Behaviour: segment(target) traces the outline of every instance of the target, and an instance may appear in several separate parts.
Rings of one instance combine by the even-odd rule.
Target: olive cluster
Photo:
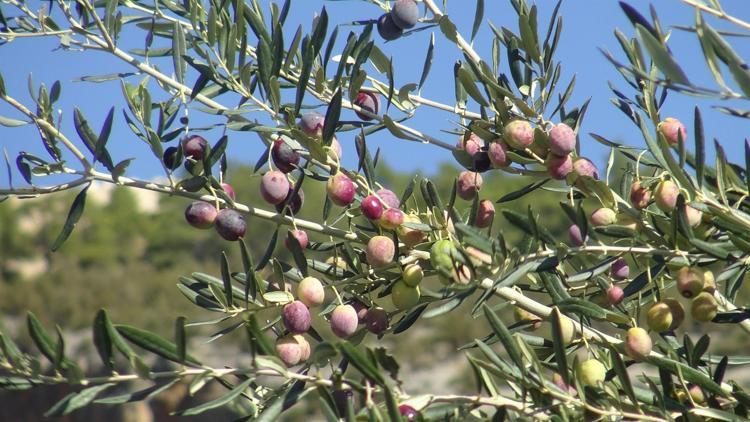
[[[413,0],[399,0],[394,3],[391,11],[380,16],[377,21],[377,29],[381,37],[385,40],[389,41],[398,39],[403,35],[403,31],[413,28],[417,23],[419,16],[419,9],[417,3]]]

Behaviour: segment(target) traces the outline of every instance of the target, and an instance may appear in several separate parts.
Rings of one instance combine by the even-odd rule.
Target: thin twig
[[[39,117],[25,106],[8,95],[0,95],[0,98],[24,114],[31,119],[39,129],[44,131],[50,136],[57,137],[65,146],[81,163],[86,169],[91,168],[91,165],[83,154],[66,136],[59,131],[59,129],[47,121]]]
[[[721,10],[718,10],[701,3],[699,3],[694,0],[680,0],[684,3],[698,9],[722,19],[732,23],[745,29],[750,30],[750,23],[732,16]]]

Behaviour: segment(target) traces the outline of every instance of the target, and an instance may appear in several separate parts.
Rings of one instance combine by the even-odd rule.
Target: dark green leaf
[[[222,251],[221,256],[221,274],[223,283],[224,293],[226,301],[227,307],[231,308],[234,306],[233,301],[233,288],[231,282],[231,278],[229,270],[229,265],[226,253]]]
[[[654,63],[664,74],[667,78],[676,83],[687,85],[691,85],[685,74],[669,52],[664,44],[654,37],[652,33],[638,23],[635,26],[637,32]]]
[[[118,333],[132,343],[142,348],[169,360],[180,363],[180,357],[177,352],[177,348],[174,344],[151,332],[126,325],[116,325],[115,327]],[[186,354],[185,362],[194,365],[201,365],[193,356],[187,355]]]
[[[115,385],[115,383],[109,383],[87,388],[79,392],[69,394],[67,396],[57,403],[44,414],[45,417],[50,417],[67,415],[90,404],[96,397],[101,392]]]
[[[397,421],[403,419],[399,410],[398,404],[391,390],[388,386],[384,386],[384,394],[389,417],[390,421]]]
[[[530,193],[541,187],[552,179],[548,179],[548,178],[537,181],[525,186],[520,189],[505,195],[496,201],[496,203],[502,203],[509,202],[522,197],[529,193]]]
[[[477,2],[471,36],[471,41],[473,41],[481,25],[483,19],[484,11],[484,0],[477,0]]]
[[[286,240],[288,245],[291,247],[291,251],[297,267],[302,275],[303,277],[307,277],[308,273],[307,264],[307,260],[302,249],[300,244],[294,236],[291,231],[288,231]]]
[[[186,70],[186,64],[183,57],[186,53],[186,44],[183,30],[179,22],[175,21],[172,30],[172,55],[175,74],[178,82],[183,83]]]
[[[112,345],[112,341],[109,335],[106,318],[107,318],[105,310],[99,310],[97,313],[93,323],[93,340],[101,359],[103,363],[109,370],[113,370],[114,364]]]
[[[62,230],[61,232],[51,246],[51,251],[55,251],[59,249],[72,232],[81,216],[84,210],[87,191],[91,185],[89,184],[77,194],[70,209]]]
[[[485,316],[488,320],[494,332],[505,348],[506,351],[516,367],[525,373],[526,367],[522,359],[521,353],[511,333],[496,314],[484,303],[483,308]]]
[[[295,102],[294,114],[298,115],[300,110],[312,69],[312,65],[315,58],[315,54],[310,45],[310,39],[306,36],[302,42],[302,65],[300,73]]]
[[[369,359],[369,358],[349,343],[350,342],[343,341],[338,344],[339,351],[349,360],[349,362],[353,365],[366,377],[375,383],[382,386],[385,381],[373,363]]]
[[[421,89],[423,86],[426,80],[431,68],[433,59],[433,55],[435,44],[435,38],[434,34],[431,34],[430,43],[429,43],[422,71],[418,88]]]
[[[155,397],[161,393],[169,389],[182,379],[176,378],[162,385],[154,385],[147,388],[130,393],[114,396],[105,397],[100,399],[96,399],[94,403],[99,404],[116,405],[140,401]]]
[[[694,126],[695,148],[695,164],[697,184],[699,189],[702,189],[704,180],[705,164],[705,147],[703,123],[699,107],[696,106],[694,110]]]
[[[186,318],[183,316],[181,316],[176,319],[175,324],[175,336],[176,354],[178,358],[180,363],[184,363],[186,355],[186,335],[185,328]]]
[[[197,415],[209,410],[223,406],[229,403],[241,395],[255,380],[253,378],[249,378],[237,385],[224,395],[210,401],[194,407],[187,409],[175,412],[174,415],[183,416],[188,416]]]
[[[27,324],[29,333],[36,346],[44,356],[52,362],[55,362],[55,344],[42,324],[32,312],[28,312],[27,317]]]
[[[613,364],[613,369],[615,373],[620,380],[622,388],[633,403],[638,403],[638,401],[629,375],[627,369],[619,352],[614,347],[610,346],[611,353],[610,354]]]
[[[323,132],[323,141],[324,145],[330,145],[339,122],[342,103],[342,93],[341,89],[338,89],[331,99],[325,117]]]
[[[245,303],[248,304],[248,297],[251,297],[255,301],[259,287],[259,282],[257,274],[255,272],[252,257],[243,239],[240,239],[239,243],[240,245],[241,255],[245,277]]]

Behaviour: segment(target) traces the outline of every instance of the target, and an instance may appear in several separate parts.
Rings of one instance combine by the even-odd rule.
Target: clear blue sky
[[[28,74],[33,73],[35,83],[45,82],[49,87],[58,78],[63,84],[62,97],[56,106],[63,110],[63,130],[77,140],[72,122],[73,106],[81,108],[97,132],[111,104],[118,108],[110,144],[115,162],[130,157],[139,157],[127,172],[130,176],[149,177],[160,174],[160,168],[145,144],[133,135],[127,127],[121,113],[125,105],[117,81],[98,84],[71,82],[80,76],[132,71],[127,65],[103,53],[93,52],[66,52],[56,49],[56,39],[18,39],[0,48],[0,71],[10,94],[31,105],[26,88]],[[582,152],[603,166],[608,152],[586,134],[592,132],[633,145],[644,145],[639,132],[609,101],[612,95],[607,86],[608,80],[630,94],[619,75],[597,49],[602,47],[623,58],[613,34],[614,27],[620,27],[628,36],[634,33],[615,0],[565,0],[561,9],[565,24],[558,57],[563,59],[563,87],[573,74],[577,74],[577,84],[570,106],[579,105],[590,96],[592,100],[581,134]],[[665,112],[684,121],[691,133],[693,108],[697,104],[703,105],[707,139],[718,138],[724,144],[729,156],[740,161],[747,124],[745,120],[729,117],[709,109],[712,102],[700,101],[693,97],[672,94],[665,105]],[[381,157],[398,170],[433,172],[437,163],[451,159],[450,153],[438,148],[399,140],[384,132],[369,139],[372,147],[381,146]],[[380,11],[374,6],[366,2],[296,0],[285,29],[292,33],[300,23],[309,32],[312,16],[325,4],[332,22],[342,23],[378,17]],[[431,31],[424,31],[386,45],[376,37],[386,54],[393,55],[397,86],[418,81]],[[452,64],[460,57],[456,48],[436,30],[437,43],[432,70],[422,96],[445,103],[453,104]],[[670,45],[692,81],[700,85],[714,86],[703,60],[699,45],[693,34],[675,30]],[[33,127],[7,128],[0,126],[0,147],[7,149],[12,161],[18,151],[24,150],[43,155],[38,137]],[[438,138],[453,143],[456,138],[439,130],[454,128],[452,114],[422,108],[409,124]],[[253,164],[261,152],[260,141],[254,133],[230,132],[230,155],[233,160]],[[695,19],[692,9],[675,0],[661,0],[655,4],[663,25],[690,24]],[[517,30],[516,18],[507,0],[486,0],[485,20]],[[448,13],[464,35],[470,34],[475,5],[474,1],[454,0],[449,2]],[[491,32],[486,24],[477,37],[475,48],[481,55],[489,57]],[[341,138],[346,154],[345,164],[354,165],[356,158],[351,134]],[[143,31],[127,33],[121,43],[130,47],[143,47]],[[540,4],[540,27],[545,29],[554,1],[542,0]],[[747,38],[733,39],[740,53],[750,58]],[[19,113],[0,103],[0,115],[19,119]],[[340,29],[336,52],[340,52],[347,33],[352,27],[345,26]],[[213,118],[200,118],[194,110],[192,124],[220,121]],[[647,15],[648,2],[632,0],[632,4]],[[7,174],[0,170],[0,185],[8,186]],[[171,69],[171,60],[157,61],[162,69]],[[735,10],[744,19],[750,18],[748,10]],[[214,143],[219,136],[213,132],[206,136]],[[712,24],[722,29],[727,26],[712,20]],[[738,108],[750,108],[747,104],[735,103]],[[13,179],[17,185],[21,179],[17,174]],[[266,9],[269,1],[260,1]],[[188,85],[196,80],[191,76]]]

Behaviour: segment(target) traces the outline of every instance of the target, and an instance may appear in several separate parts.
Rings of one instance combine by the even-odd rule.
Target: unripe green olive
[[[695,297],[703,289],[704,281],[704,275],[702,269],[687,267],[681,267],[675,275],[677,289],[683,297],[690,298]]]
[[[402,279],[404,283],[411,287],[417,287],[421,282],[424,276],[424,273],[421,267],[417,264],[410,264],[405,267],[402,274]]]
[[[437,271],[442,282],[446,284],[450,282],[448,274],[452,274],[454,271],[454,257],[459,253],[454,243],[448,239],[442,239],[435,242],[430,249],[430,259],[432,267]]]
[[[709,322],[715,318],[718,312],[718,304],[713,295],[707,292],[702,292],[694,298],[691,304],[691,315],[696,321],[703,322]]]
[[[598,359],[589,359],[579,363],[577,370],[580,377],[581,381],[585,386],[594,387],[598,386],[598,384],[604,382],[606,374],[606,368]]]
[[[647,313],[647,324],[652,331],[659,332],[663,332],[669,330],[673,323],[673,316],[670,308],[668,304],[664,302],[658,302],[653,304]]]
[[[420,291],[418,287],[411,287],[401,281],[397,281],[394,285],[391,291],[391,299],[394,306],[400,310],[406,310],[411,308],[419,303],[420,295]]]
[[[647,331],[639,327],[634,327],[629,329],[625,338],[624,345],[627,355],[633,359],[639,361],[650,355],[653,347],[652,341]]]

